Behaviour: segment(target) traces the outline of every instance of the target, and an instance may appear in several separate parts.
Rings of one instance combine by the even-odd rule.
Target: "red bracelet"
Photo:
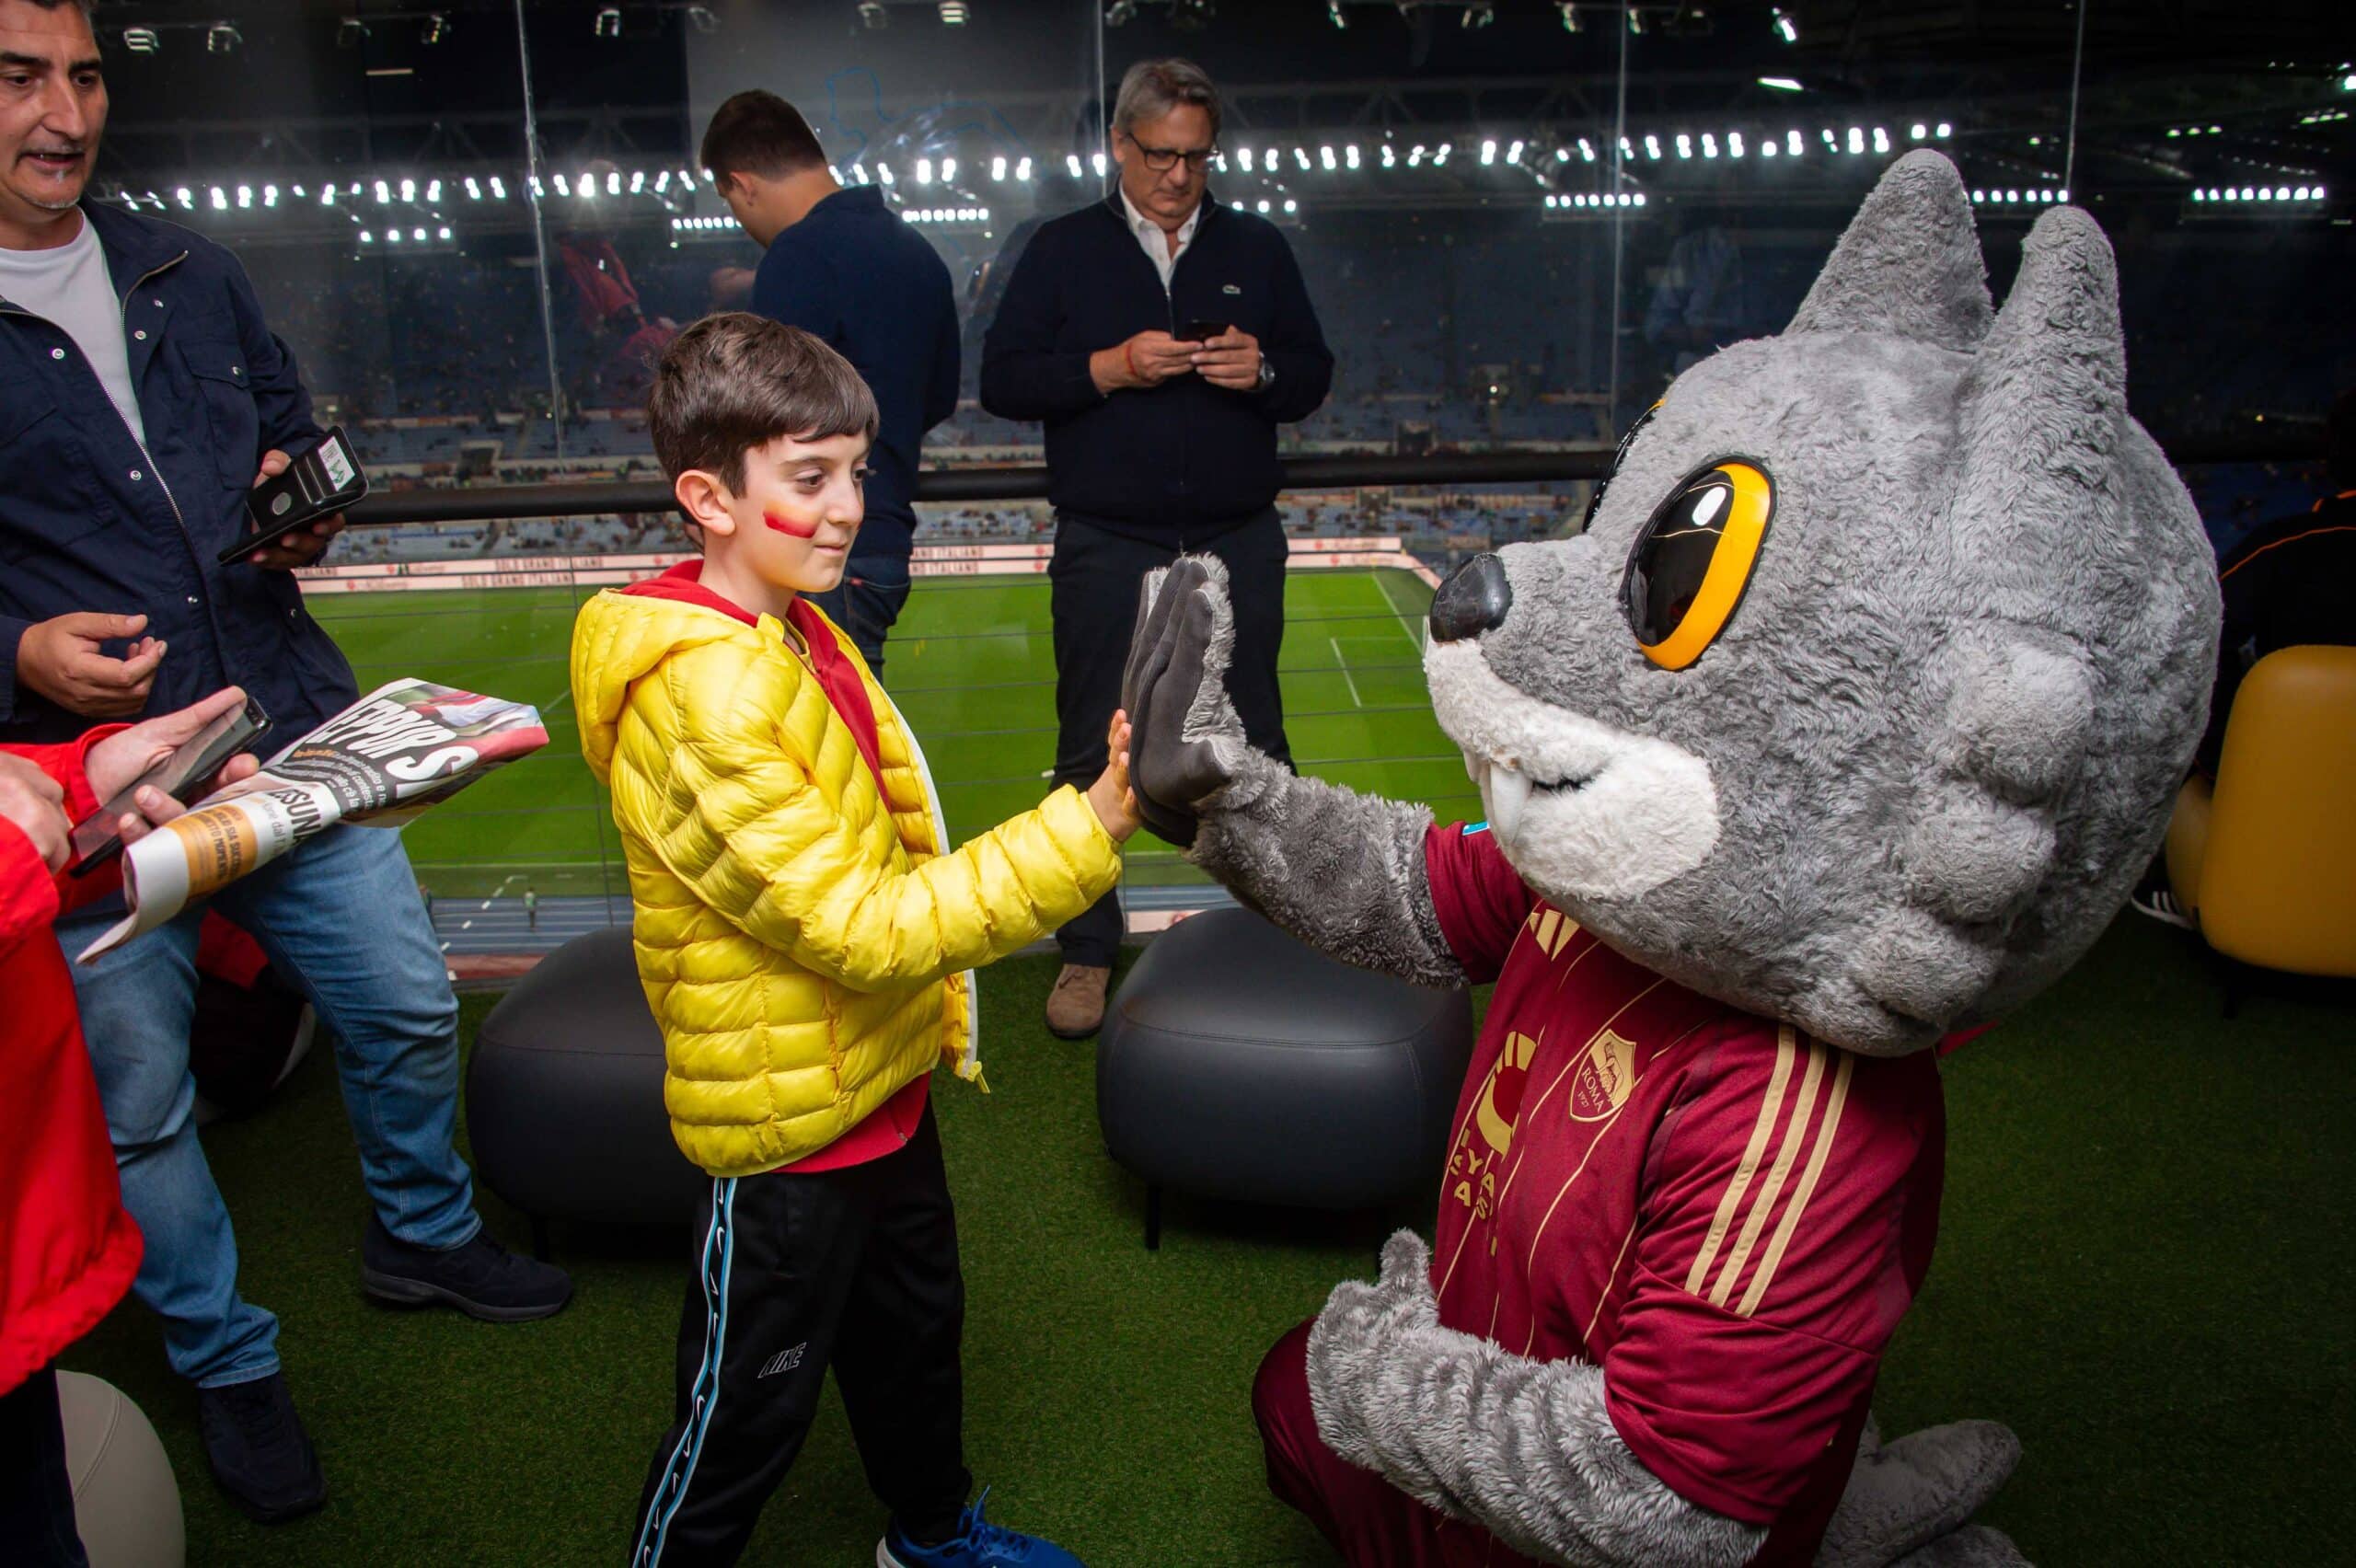
[[[1124,342],[1124,352],[1125,363],[1132,379],[1140,382],[1144,379],[1138,371],[1134,360],[1134,340]]]

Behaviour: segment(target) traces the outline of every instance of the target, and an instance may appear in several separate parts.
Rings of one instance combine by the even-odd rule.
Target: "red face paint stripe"
[[[815,522],[806,526],[765,511],[763,517],[766,526],[797,539],[810,539],[814,537],[819,526]]]

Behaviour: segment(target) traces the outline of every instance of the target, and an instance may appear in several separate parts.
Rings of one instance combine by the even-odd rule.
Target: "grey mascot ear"
[[[1965,352],[1976,348],[1989,329],[1991,307],[1983,264],[1967,194],[1956,167],[1935,150],[1919,149],[1902,157],[1884,175],[1849,225],[1787,329],[1789,333],[1865,331],[1893,335]]]
[[[1962,462],[1947,544],[1974,593],[1975,613],[1935,661],[1951,696],[1940,780],[1900,846],[1910,900],[1861,945],[1852,978],[1892,1011],[1945,1028],[1967,1013],[1997,976],[2013,923],[2054,868],[2057,813],[2069,784],[2082,777],[2096,711],[2096,678],[2073,627],[2090,606],[2075,606],[2055,620],[2054,583],[2083,581],[2088,554],[2130,550],[2117,464],[2126,428],[2123,345],[2112,252],[2093,218],[2071,207],[2043,213],[2026,239],[2020,274],[1967,374],[1959,413]]]

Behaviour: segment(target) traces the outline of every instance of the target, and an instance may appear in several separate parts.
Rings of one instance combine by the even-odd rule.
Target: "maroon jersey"
[[[1884,1346],[1923,1276],[1934,1239],[1943,1163],[1943,1102],[1934,1055],[1858,1056],[1687,990],[1618,954],[1528,890],[1484,828],[1434,827],[1426,837],[1427,872],[1443,934],[1473,981],[1497,983],[1459,1101],[1438,1220],[1433,1271],[1442,1323],[1538,1359],[1576,1358],[1603,1367],[1609,1418],[1644,1465],[1687,1501],[1771,1530],[1757,1563],[1808,1562],[1848,1476]],[[1477,1562],[1519,1561],[1488,1542]]]

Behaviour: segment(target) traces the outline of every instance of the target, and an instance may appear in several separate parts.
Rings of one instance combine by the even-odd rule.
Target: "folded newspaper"
[[[250,778],[216,791],[124,850],[122,878],[127,915],[76,957],[84,963],[173,918],[189,904],[263,866],[340,822],[381,828],[397,827],[489,773],[547,744],[549,736],[536,708],[414,679],[383,685],[272,756]]]

